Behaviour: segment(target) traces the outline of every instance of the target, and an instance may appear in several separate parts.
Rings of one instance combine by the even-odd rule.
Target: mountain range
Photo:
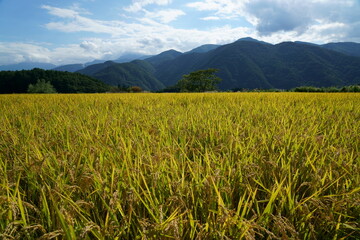
[[[258,88],[267,89],[271,88],[288,89],[300,86],[311,86],[322,87],[360,84],[360,43],[345,42],[341,43],[331,43],[320,45],[304,42],[284,42],[275,45],[250,38],[242,38],[232,43],[224,45],[217,45],[209,44],[200,46],[190,51],[183,53],[173,50],[169,50],[154,56],[148,56],[136,53],[128,53],[115,60],[106,62],[99,60],[84,64],[74,64],[57,67],[53,70],[81,73],[96,78],[109,85],[120,86],[139,86],[146,90],[157,91],[174,85],[181,79],[183,75],[200,69],[215,68],[219,69],[218,76],[224,80],[218,85],[221,90],[237,89],[244,88],[251,89]]]
[[[351,85],[360,83],[360,54],[357,50],[358,43],[343,43],[321,45],[299,42],[285,42],[274,45],[249,38],[245,38],[226,45],[205,45],[188,52],[183,53],[173,50],[169,50],[143,60],[137,60],[127,63],[108,62],[89,66],[79,71],[80,73],[91,76],[111,85],[131,86],[136,85],[146,90],[156,91],[174,85],[186,74],[201,69],[215,68],[219,69],[218,76],[224,80],[219,85],[220,90],[239,89],[253,89],[257,88],[266,89],[274,88],[283,89],[289,89],[300,86],[309,86],[322,87]]]

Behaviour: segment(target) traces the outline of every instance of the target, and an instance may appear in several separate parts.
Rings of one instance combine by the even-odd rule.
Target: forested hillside
[[[115,61],[108,61],[96,64],[74,64],[56,68],[56,70],[69,71],[77,70],[78,74],[37,69],[29,71],[19,71],[15,72],[7,71],[0,73],[0,93],[26,92],[29,84],[33,84],[40,79],[48,81],[55,87],[58,92],[100,92],[107,91],[108,85],[128,88],[132,86],[137,86],[148,91],[158,91],[175,85],[185,75],[198,70],[214,68],[219,70],[217,76],[224,80],[218,84],[219,90],[254,89],[290,89],[302,86],[325,87],[339,87],[360,84],[360,43],[332,43],[319,45],[303,42],[285,42],[274,45],[251,38],[244,38],[226,45],[204,45],[184,53],[173,50],[169,50],[147,58],[124,63],[119,63]]]
[[[218,74],[223,80],[219,85],[220,89],[224,90],[238,88],[273,88],[288,89],[300,86],[314,86],[318,87],[337,86],[342,86],[360,83],[360,58],[350,56],[316,46],[289,42],[273,45],[250,41],[238,41],[234,43],[222,46],[212,51],[205,53],[184,54],[171,61],[162,63],[157,69],[155,76],[167,86],[174,85],[185,74],[200,69],[215,68],[220,70]]]
[[[100,80],[109,85],[116,86],[122,86],[126,87],[135,86],[140,86],[142,89],[150,91],[153,90],[159,90],[165,88],[165,85],[156,78],[154,76],[155,68],[149,63],[145,61],[140,60],[136,60],[128,63],[114,63],[90,75],[91,76]],[[91,70],[92,65],[88,67],[79,72],[87,74],[87,70]]]
[[[289,89],[301,86],[328,87],[333,86],[340,87],[360,83],[360,57],[352,56],[320,45],[298,42],[285,42],[274,45],[249,38],[244,38],[233,43],[221,46],[212,45],[198,48],[186,53],[181,53],[174,50],[167,51],[141,61],[135,61],[128,63],[107,62],[90,66],[78,72],[100,79],[109,85],[139,86],[147,90],[156,90],[175,85],[185,74],[202,69],[214,68],[219,70],[217,75],[224,80],[218,85],[221,90],[242,89],[260,89]],[[347,44],[337,44],[338,47],[345,47]]]
[[[26,93],[30,84],[35,84],[39,80],[44,80],[51,83],[54,87],[58,93],[77,93],[81,92],[85,93],[106,92],[109,88],[109,86],[102,82],[94,78],[77,73],[62,72],[58,71],[37,69],[36,68],[32,70],[12,71],[0,71],[0,93]]]

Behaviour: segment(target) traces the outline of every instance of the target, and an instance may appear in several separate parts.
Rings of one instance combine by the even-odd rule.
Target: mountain
[[[193,49],[187,52],[186,53],[186,54],[191,53],[204,53],[208,52],[217,48],[222,45],[209,44],[205,44],[207,45],[203,45]]]
[[[94,60],[94,61],[83,64],[71,64],[59,66],[52,69],[53,70],[59,71],[76,72],[81,70],[85,68],[86,67],[97,64],[100,64],[105,62],[105,60]],[[142,60],[150,57],[149,55],[145,55],[137,53],[127,53],[112,61],[118,63],[123,63],[132,61],[138,59]]]
[[[320,46],[322,45],[318,45],[313,43],[300,41],[295,41],[295,43],[308,45],[315,46]]]
[[[308,85],[320,87],[335,86],[342,86],[360,83],[360,58],[349,56],[322,48],[317,46],[288,42],[275,45],[259,43],[255,41],[236,41],[236,42],[222,46],[210,52],[202,53],[184,54],[171,61],[165,62],[158,67],[155,76],[167,86],[174,85],[183,75],[199,69],[216,68],[220,70],[218,74],[223,80],[219,85],[222,90],[238,88],[272,88],[289,89],[294,87]]]
[[[251,89],[260,88],[267,89],[271,88],[288,89],[300,86],[309,86],[322,87],[351,85],[360,83],[360,58],[334,51],[320,45],[297,42],[285,42],[274,45],[251,38],[244,38],[232,43],[215,47],[214,45],[202,46],[184,54],[174,50],[169,50],[143,60],[138,60],[126,63],[107,62],[89,66],[79,72],[101,80],[110,85],[139,86],[146,90],[156,90],[174,85],[186,74],[201,69],[215,68],[221,70],[216,74],[224,80],[218,85],[221,90],[244,88]]]
[[[262,41],[260,41],[256,39],[249,37],[244,37],[246,38],[241,38],[236,41],[237,42],[243,42],[241,41],[250,42],[260,43],[270,45],[272,44]]]
[[[101,63],[90,65],[78,71],[76,72],[78,72],[85,75],[92,76],[96,73],[104,69],[109,67],[110,66],[118,64],[112,61],[107,61],[103,63]]]
[[[100,64],[92,65],[84,69],[79,71],[79,72],[89,76],[91,76],[102,81],[107,84],[115,86],[139,86],[145,90],[159,90],[165,87],[165,85],[155,78],[153,74],[156,71],[153,65],[146,61],[140,60],[134,60],[134,61],[126,63],[105,62],[104,64]]]
[[[117,63],[113,61],[109,61],[102,63],[90,65],[85,68],[78,71],[79,73],[99,79],[105,83],[110,85],[117,86],[139,86],[145,90],[160,90],[166,86],[161,82],[154,76],[155,70],[156,70],[154,66],[158,66],[160,64],[174,59],[178,56],[182,55],[182,53],[175,50],[168,50],[157,55],[149,57],[144,60],[136,60],[129,62],[121,63]],[[130,56],[133,57],[134,55]]]
[[[113,61],[119,63],[121,63],[130,62],[134,60],[143,60],[147,58],[151,57],[151,56],[138,53],[126,53],[124,54],[117,59]]]
[[[85,93],[104,92],[108,91],[109,86],[98,80],[78,73],[63,72],[51,70],[46,70],[35,68],[31,70],[11,71],[0,71],[0,93],[26,93],[28,88],[29,84],[35,84],[38,80],[42,79],[46,81],[51,83],[55,88],[58,93],[76,93],[81,92]]]
[[[176,58],[181,55],[182,55],[182,53],[172,49],[167,51],[166,51],[159,54],[145,59],[148,62],[155,66],[157,66],[163,63],[164,62],[172,60]]]
[[[24,62],[22,63],[8,65],[4,65],[0,66],[0,71],[7,71],[26,70],[30,70],[34,68],[38,68],[48,70],[46,69],[51,69],[57,66],[48,63],[34,62]]]
[[[51,69],[54,70],[59,71],[74,72],[78,71],[84,68],[86,66],[83,64],[67,64],[69,65],[64,65]]]
[[[88,62],[84,64],[86,67],[92,65],[96,64],[100,64],[105,62],[108,60],[100,60],[96,59],[90,62]]]
[[[322,45],[321,45],[322,47],[327,49],[332,50],[343,53],[347,55],[360,57],[360,43],[348,42],[341,42],[337,43],[330,43]]]

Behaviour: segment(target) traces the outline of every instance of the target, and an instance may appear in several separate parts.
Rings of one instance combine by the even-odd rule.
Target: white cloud
[[[214,20],[219,20],[222,18],[215,16],[207,16],[209,17],[204,17],[200,19],[207,21]]]
[[[108,39],[94,38],[84,39],[80,44],[70,44],[55,48],[44,47],[42,44],[6,43],[7,42],[0,43],[0,65],[26,61],[42,62],[46,62],[60,65],[74,63],[82,63],[90,61],[94,59],[115,59],[126,52],[137,52],[145,54],[156,54],[169,49],[175,49],[181,51],[187,51],[200,45],[209,43],[216,44],[223,44],[231,42],[240,37],[251,35],[251,30],[244,28],[232,28],[228,26],[213,29],[209,31],[205,31],[193,29],[188,30],[184,29],[178,29],[159,23],[153,23],[157,25],[145,25],[138,24],[136,28],[129,24],[121,27],[129,33],[126,35],[113,37]]]
[[[166,9],[164,10],[160,10],[155,12],[151,12],[144,10],[145,12],[145,17],[158,20],[162,23],[169,23],[177,19],[177,18],[186,14],[184,11],[176,9]]]
[[[360,41],[360,32],[359,28],[360,20],[360,2],[356,0],[285,0],[207,0],[188,3],[187,7],[193,8],[199,11],[208,11],[211,15],[201,19],[206,20],[226,19],[238,17],[243,17],[256,28],[260,36],[264,37],[279,33],[288,32],[292,34],[295,32],[298,37],[305,38],[309,35],[315,36],[310,30],[314,31],[321,38],[327,38],[342,37],[337,40],[343,40],[351,36],[353,40]],[[328,28],[329,25],[335,24],[337,27]],[[320,30],[326,27],[326,31]],[[328,34],[328,36],[324,36],[320,34]]]
[[[6,65],[4,64],[9,64],[23,62],[29,62],[33,61],[38,62],[44,62],[48,63],[51,62],[51,58],[49,56],[50,51],[46,48],[38,45],[25,43],[17,43],[9,42],[11,43],[4,42],[0,42],[0,63]]]
[[[139,18],[129,17],[118,20],[108,21],[97,19],[76,5],[70,8],[58,8],[46,5],[42,6],[49,14],[58,18],[56,21],[49,22],[45,26],[48,30],[57,31],[58,34],[65,34],[71,32],[89,32],[98,37],[89,37],[84,33],[83,38],[78,43],[65,45],[58,47],[36,43],[20,43],[0,42],[0,65],[26,61],[46,62],[56,64],[80,63],[90,61],[94,59],[115,59],[125,52],[137,52],[145,54],[156,54],[169,49],[175,49],[181,51],[187,51],[203,44],[225,44],[247,36],[272,43],[297,40],[321,43],[335,41],[360,41],[360,5],[351,0],[336,1],[324,0],[294,0],[290,1],[280,0],[211,0],[199,1],[187,4],[188,7],[203,11],[208,11],[209,15],[201,20],[214,20],[241,17],[245,17],[255,27],[242,27],[231,25],[214,28],[209,27],[205,30],[193,28],[189,29],[176,28],[168,24],[186,14],[184,9],[162,9],[157,12],[152,12],[144,9],[148,4],[168,5],[171,0],[144,0],[142,1],[133,1],[132,5],[140,7],[136,14]]]
[[[146,17],[137,19],[138,23],[129,23],[121,21],[102,21],[82,16],[77,12],[73,10],[63,9],[46,6],[42,7],[48,10],[49,14],[57,16],[63,19],[63,20],[56,22],[50,22],[44,26],[50,30],[57,30],[63,32],[82,32],[103,33],[111,35],[113,37],[128,35],[139,34],[144,31],[148,32],[149,30],[156,31],[155,28],[162,26],[159,22],[164,23],[168,23],[175,20],[179,17],[186,14],[183,11],[175,9],[167,9],[156,12],[151,12],[144,10]]]
[[[133,0],[131,5],[123,9],[130,12],[137,12],[143,10],[143,9],[145,6],[153,4],[163,6],[168,5],[173,1],[171,0]]]
[[[207,0],[203,1],[193,2],[186,4],[187,7],[193,8],[199,11],[213,11],[216,17],[217,16],[220,20],[220,18],[224,18],[228,19],[246,15],[245,11],[244,13],[244,8],[245,4],[249,2],[251,0]]]
[[[53,7],[47,5],[43,5],[42,8],[48,10],[49,12],[49,14],[63,18],[75,18],[79,15],[77,11],[70,9],[59,8]]]

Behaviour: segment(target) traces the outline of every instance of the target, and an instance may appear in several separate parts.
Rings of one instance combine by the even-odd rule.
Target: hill
[[[256,39],[249,37],[244,37],[246,38],[241,38],[236,41],[237,42],[244,42],[242,41],[248,42],[252,42],[264,44],[268,45],[272,45],[272,44],[262,41],[260,41]]]
[[[115,60],[113,61],[119,63],[123,63],[130,62],[136,60],[143,60],[147,58],[151,57],[151,56],[138,53],[126,53],[124,54]]]
[[[52,70],[59,71],[75,72],[80,70],[84,68],[86,66],[83,64],[69,64],[67,65],[63,65],[52,69]]]
[[[28,88],[29,84],[35,84],[39,79],[43,79],[47,82],[50,82],[55,88],[58,93],[76,93],[80,92],[87,93],[102,92],[106,92],[109,88],[109,86],[98,80],[78,73],[73,73],[39,69],[36,68],[32,70],[12,71],[0,71],[0,93],[26,93]]]
[[[347,55],[360,57],[360,43],[348,42],[341,42],[337,43],[330,43],[322,45],[321,45],[322,47],[327,49],[332,50],[343,53]]]
[[[101,64],[92,65],[78,72],[94,77],[102,81],[107,84],[115,86],[139,86],[145,90],[160,90],[166,86],[153,76],[155,69],[150,63],[140,60],[136,60],[128,63],[120,63],[108,62]]]
[[[176,58],[181,55],[182,55],[182,53],[172,49],[167,51],[166,51],[159,54],[145,59],[148,62],[155,66],[159,66],[161,64],[165,62],[170,61]]]
[[[112,66],[118,64],[112,61],[107,61],[103,63],[99,63],[91,65],[90,65],[76,72],[86,75],[91,76],[92,76],[96,73],[104,69],[110,67],[108,66]]]
[[[220,69],[218,76],[223,79],[219,86],[222,90],[238,88],[273,88],[288,89],[299,86],[308,85],[320,87],[335,86],[342,86],[360,83],[360,58],[348,56],[343,54],[325,49],[317,46],[288,42],[275,45],[265,44],[253,41],[238,41],[231,44],[225,45],[218,48],[213,51],[205,53],[195,53],[182,55],[171,61],[165,62],[156,69],[155,76],[167,86],[173,85],[185,74],[200,69],[215,68]]]
[[[174,85],[181,79],[183,75],[201,69],[216,68],[220,70],[217,75],[224,80],[218,85],[221,90],[237,89],[242,88],[252,89],[259,88],[268,89],[272,88],[289,89],[305,85],[317,87],[342,86],[360,83],[360,58],[336,51],[324,46],[300,42],[285,42],[274,45],[251,38],[243,38],[233,43],[221,46],[211,45],[205,45],[188,52],[184,53],[173,50],[166,51],[154,56],[145,59],[145,61],[138,60],[127,63],[106,62],[89,66],[79,72],[99,79],[107,84],[113,85],[132,86],[137,85],[147,90],[157,90]],[[347,44],[336,44],[336,46],[343,46],[348,45],[348,49],[352,48]]]
[[[205,45],[200,46],[191,50],[188,52],[186,52],[186,54],[191,53],[203,53],[208,52],[217,48],[222,45],[209,44],[205,44]]]

